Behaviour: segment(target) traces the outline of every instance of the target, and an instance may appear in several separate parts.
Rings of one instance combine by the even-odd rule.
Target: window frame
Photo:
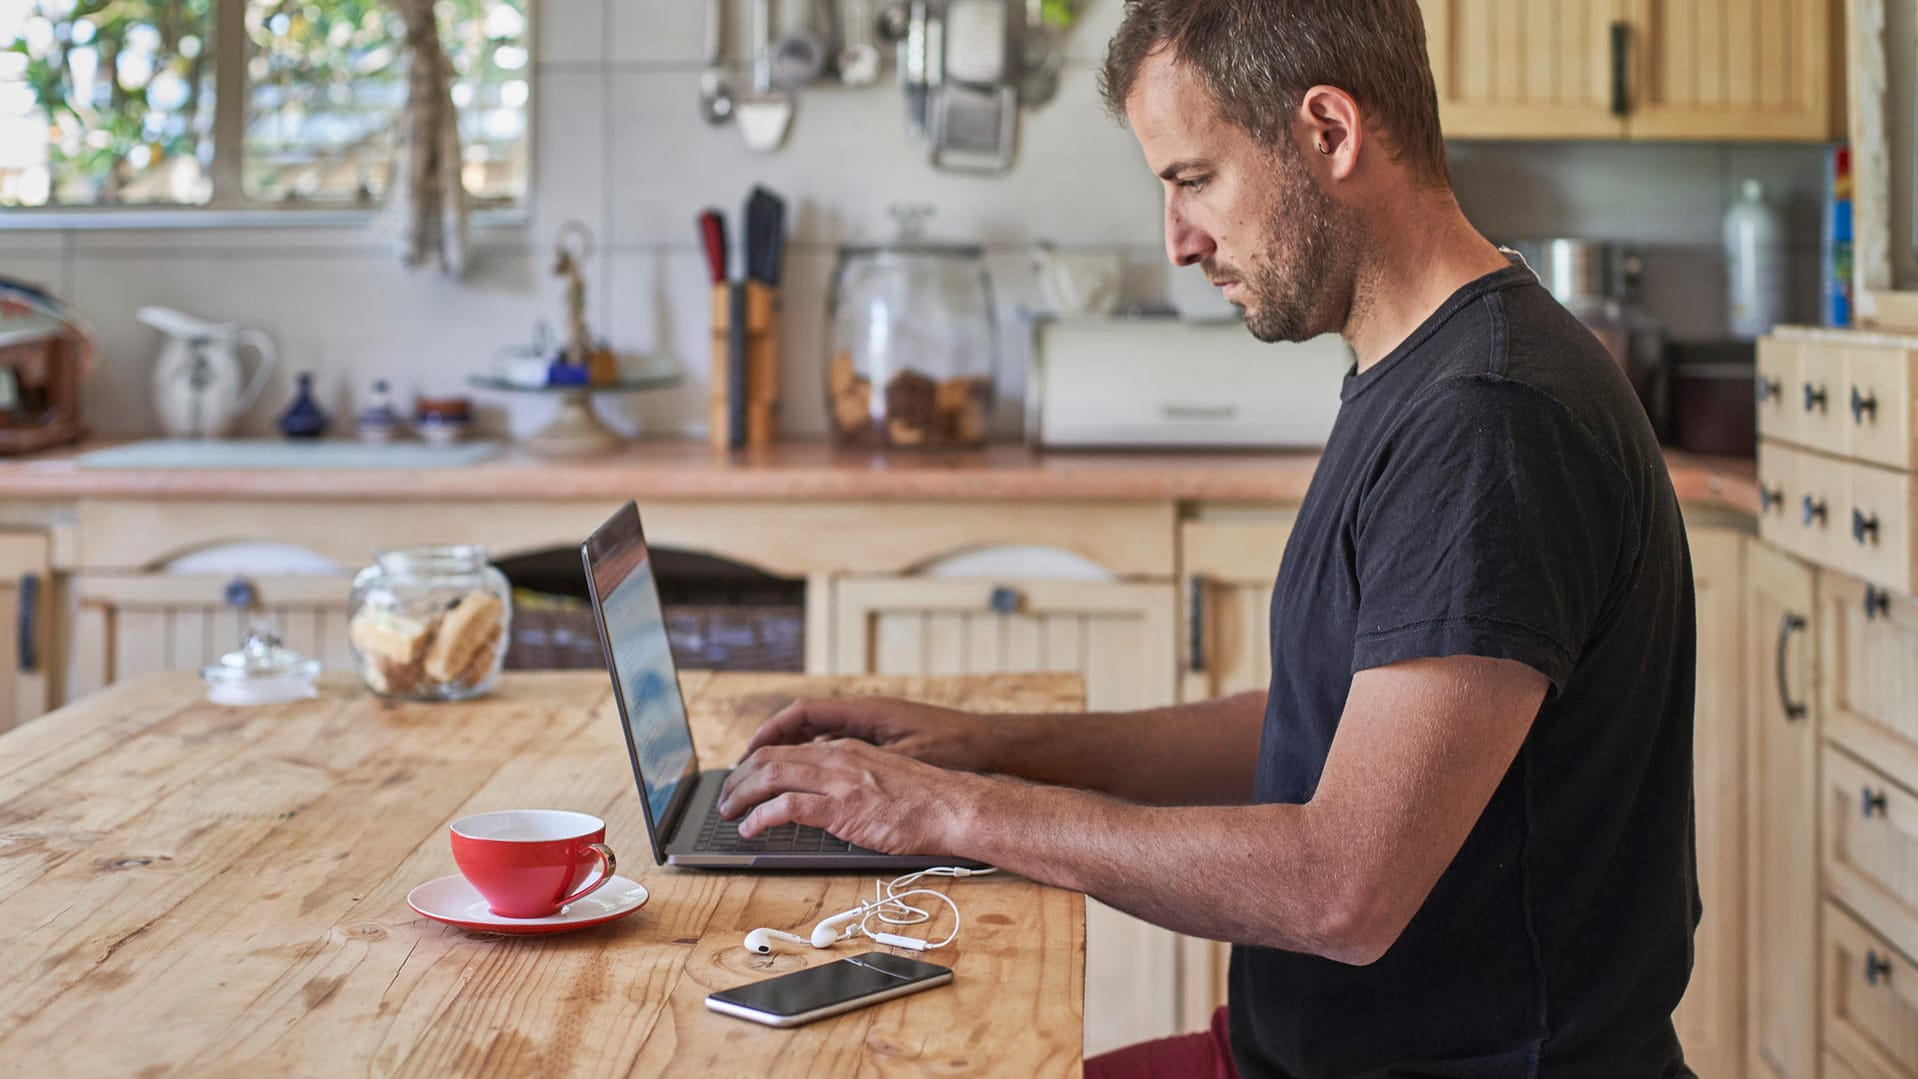
[[[214,0],[212,38],[215,43],[214,82],[213,156],[208,172],[213,194],[203,205],[179,204],[0,206],[0,232],[60,229],[181,229],[324,227],[367,227],[385,213],[385,203],[371,207],[321,202],[267,202],[246,198],[242,174],[247,100],[246,87],[247,38],[245,16],[247,0]],[[536,43],[538,2],[527,0],[524,13],[528,92],[525,133],[527,164],[525,189],[516,205],[471,210],[470,221],[477,226],[521,226],[530,223],[538,156],[536,110],[539,93]],[[242,86],[241,93],[223,93],[219,87]]]

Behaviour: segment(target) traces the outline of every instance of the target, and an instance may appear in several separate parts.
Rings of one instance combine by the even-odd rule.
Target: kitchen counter
[[[157,469],[135,470],[81,468],[75,457],[106,442],[0,463],[0,498],[302,498],[371,500],[639,498],[643,501],[787,500],[1199,501],[1296,502],[1303,498],[1318,459],[1317,452],[1222,452],[1035,453],[1019,445],[1002,445],[978,451],[882,456],[803,441],[735,454],[715,453],[702,442],[660,440],[636,443],[614,453],[572,460],[545,459],[511,448],[485,463],[465,468],[414,470]],[[1755,514],[1758,501],[1754,461],[1668,453],[1678,497],[1689,505]]]

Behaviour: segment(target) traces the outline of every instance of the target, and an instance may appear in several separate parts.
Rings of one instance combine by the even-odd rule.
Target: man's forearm
[[[1046,883],[1077,890],[1157,925],[1204,938],[1299,951],[1354,962],[1350,930],[1363,916],[1363,885],[1351,879],[1349,863],[1319,840],[1312,808],[1304,805],[1144,806],[1085,792],[994,777],[971,777],[971,806],[959,821],[953,852]]]
[[[985,717],[991,736],[985,770],[1047,783],[1100,791],[1133,801],[1165,805],[1235,804],[1251,801],[1265,702],[1264,693],[1247,693],[1223,699],[1138,712]]]

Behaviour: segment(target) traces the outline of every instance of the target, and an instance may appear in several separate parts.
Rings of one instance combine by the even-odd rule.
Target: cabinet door
[[[1695,528],[1690,535],[1697,602],[1697,653],[1694,722],[1696,853],[1700,889],[1706,915],[1696,934],[1693,973],[1685,996],[1673,1015],[1688,1063],[1702,1076],[1735,1076],[1742,1070],[1744,955],[1744,774],[1744,565],[1747,540],[1743,532],[1726,528]]]
[[[1181,643],[1181,700],[1189,703],[1268,688],[1271,671],[1269,615],[1272,592],[1283,551],[1291,532],[1295,515],[1289,513],[1264,519],[1237,521],[1191,521],[1181,529],[1181,559],[1185,628]]]
[[[1828,747],[1824,758],[1824,790],[1822,867],[1828,896],[1842,903],[1894,946],[1908,953],[1918,952],[1918,793],[1836,748]]]
[[[48,594],[51,587],[50,543],[43,533],[0,533],[0,733],[45,713],[49,709],[48,646],[53,637],[46,629],[47,616],[52,609]]]
[[[1627,130],[1632,138],[1828,141],[1839,136],[1833,103],[1833,23],[1836,0],[1633,0],[1631,55],[1634,90]]]
[[[1762,543],[1753,543],[1746,554],[1745,667],[1749,673],[1747,707],[1746,901],[1747,1075],[1760,1079],[1812,1079],[1817,1065],[1818,905],[1817,846],[1817,707],[1813,698],[1817,643],[1814,575],[1810,569]]]
[[[1626,121],[1613,111],[1612,26],[1625,16],[1624,0],[1427,0],[1422,5],[1444,132],[1451,138],[1623,138]]]
[[[1910,786],[1918,787],[1918,701],[1918,601],[1837,572],[1820,574],[1821,689],[1823,730],[1830,740]]]
[[[836,589],[835,673],[924,674],[1078,671],[1086,678],[1089,709],[1102,711],[1139,709],[1169,705],[1174,698],[1176,589],[1172,585],[1084,581],[991,582],[986,580],[842,579]],[[1187,939],[1087,899],[1086,1056],[1143,1040],[1167,1036],[1182,1029],[1180,958]]]
[[[1826,1035],[1831,1049],[1854,1073],[1874,1079],[1918,1079],[1918,966],[1835,903],[1826,910],[1823,949],[1823,989]]]
[[[79,606],[73,657],[76,691],[85,692],[121,680],[155,672],[196,670],[238,647],[248,626],[257,622],[273,627],[288,647],[321,661],[329,668],[352,669],[347,631],[350,579],[343,577],[214,577],[189,575],[86,576],[74,582]]]

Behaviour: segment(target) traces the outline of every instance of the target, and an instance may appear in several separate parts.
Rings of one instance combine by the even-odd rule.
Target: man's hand
[[[806,745],[768,746],[755,750],[729,774],[716,807],[730,820],[744,816],[738,831],[747,838],[788,822],[818,827],[856,845],[891,854],[959,854],[955,848],[978,810],[978,788],[1001,780],[939,768],[857,740],[843,739]]]
[[[885,698],[805,699],[793,703],[766,721],[750,740],[746,752],[748,758],[765,747],[798,746],[821,739],[855,739],[943,768],[983,771],[990,767],[986,723],[974,714],[930,705]]]

